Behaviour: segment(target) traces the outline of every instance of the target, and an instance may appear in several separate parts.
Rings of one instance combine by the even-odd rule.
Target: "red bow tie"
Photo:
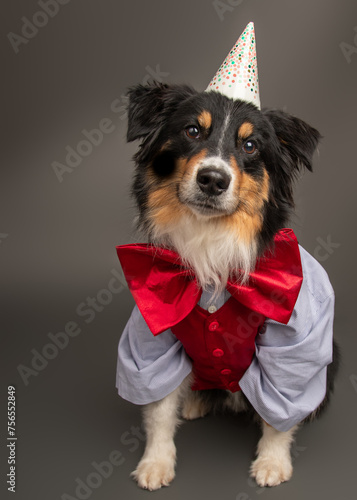
[[[130,290],[151,332],[156,335],[176,324],[187,316],[199,301],[202,291],[199,287],[192,271],[183,265],[179,256],[175,251],[146,244],[130,244],[116,247],[119,259]],[[294,232],[290,229],[282,229],[275,235],[273,250],[265,253],[263,257],[258,260],[255,270],[251,273],[247,284],[241,285],[229,280],[226,287],[230,294],[238,301],[250,309],[276,321],[287,324],[290,318],[299,293],[302,282],[302,270],[298,243]]]

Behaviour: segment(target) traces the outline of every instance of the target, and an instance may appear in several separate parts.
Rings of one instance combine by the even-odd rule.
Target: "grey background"
[[[144,442],[133,435],[141,420],[139,408],[120,399],[114,390],[117,342],[134,303],[126,287],[111,297],[105,292],[114,270],[119,271],[114,245],[140,240],[132,232],[133,204],[128,195],[135,145],[125,145],[125,119],[121,98],[127,87],[142,81],[157,65],[167,81],[190,83],[203,90],[247,23],[255,21],[261,96],[263,106],[282,108],[301,117],[319,129],[324,137],[316,157],[314,174],[305,174],[296,189],[297,213],[292,223],[302,245],[320,260],[328,272],[336,293],[336,336],[343,350],[343,363],[330,411],[317,423],[306,426],[299,432],[294,450],[294,475],[291,481],[274,489],[259,489],[246,475],[260,433],[245,417],[213,416],[181,426],[177,436],[178,456],[177,477],[171,487],[151,494],[153,498],[192,498],[244,500],[258,498],[323,499],[350,498],[355,495],[357,392],[355,305],[356,203],[356,96],[357,54],[352,52],[349,63],[340,48],[341,42],[357,47],[357,3],[353,0],[262,0],[223,1],[230,9],[219,16],[212,1],[195,0],[165,1],[71,0],[15,54],[7,36],[10,31],[20,35],[24,16],[31,19],[41,8],[34,0],[2,1],[1,29],[2,77],[2,126],[0,208],[1,321],[2,342],[1,357],[1,496],[6,495],[6,387],[15,384],[17,397],[17,498],[60,499],[65,492],[75,498],[76,478],[84,480],[95,470],[92,463],[107,461],[112,450],[119,450],[124,460],[102,484],[87,494],[95,500],[148,498],[149,493],[139,490],[128,476],[141,456]],[[113,121],[113,131],[59,183],[52,167],[54,161],[65,163],[66,145],[75,148],[84,137],[80,131],[95,129],[105,117]],[[32,350],[40,351],[50,342],[48,333],[57,334],[72,320],[82,331],[25,385],[17,368],[21,364],[31,368]],[[79,316],[78,307],[96,294],[108,303],[93,315]],[[335,246],[323,250],[329,237]]]

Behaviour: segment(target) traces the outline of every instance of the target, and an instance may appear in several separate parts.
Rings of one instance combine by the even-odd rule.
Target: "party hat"
[[[251,102],[260,108],[257,61],[255,40],[254,23],[250,22],[245,29],[211,81],[206,91],[213,90],[217,91],[231,98]]]

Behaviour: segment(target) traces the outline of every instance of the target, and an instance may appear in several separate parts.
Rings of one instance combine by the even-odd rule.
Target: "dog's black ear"
[[[300,119],[280,110],[264,110],[263,113],[272,125],[280,142],[281,148],[281,153],[285,156],[287,156],[288,162],[292,167],[298,168],[302,165],[312,172],[312,158],[321,137],[320,133],[315,129]]]
[[[154,82],[145,86],[140,84],[129,89],[128,94],[129,101],[128,108],[128,120],[127,141],[130,142],[145,137],[161,128],[170,114],[175,110],[178,104],[195,93],[192,88],[184,85],[171,85]]]

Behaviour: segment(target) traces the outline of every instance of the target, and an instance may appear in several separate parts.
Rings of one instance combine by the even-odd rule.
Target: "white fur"
[[[220,293],[225,287],[230,272],[234,269],[240,269],[242,273],[234,278],[238,281],[245,282],[254,267],[257,257],[257,246],[253,241],[249,246],[243,243],[237,234],[228,232],[220,220],[196,215],[192,214],[181,217],[178,223],[164,229],[155,228],[152,234],[154,244],[172,247],[178,252],[184,263],[193,269],[200,285],[203,288],[213,285],[215,289],[215,294]]]
[[[250,474],[256,481],[259,486],[276,486],[285,481],[291,478],[293,470],[290,451],[290,447],[293,441],[293,436],[299,426],[295,426],[286,432],[280,432],[263,422],[263,435],[260,440],[257,447],[258,455],[255,461],[252,462]]]
[[[206,213],[206,218],[210,217],[212,218],[219,217],[223,214],[232,214],[236,211],[238,202],[236,192],[236,185],[238,181],[237,174],[230,164],[220,156],[208,156],[197,162],[190,171],[185,173],[179,184],[178,195],[180,202],[186,205],[195,213],[202,216]],[[207,167],[210,167],[218,171],[226,173],[230,178],[230,183],[227,190],[216,197],[212,201],[216,210],[210,210],[206,207],[196,207],[197,198],[203,194],[196,181],[197,177],[200,170]]]
[[[231,113],[228,113],[225,117],[225,119],[221,130],[221,134],[218,143],[218,148],[217,146],[218,152],[218,153],[221,157],[222,153],[222,148],[223,142],[225,138],[227,129],[231,118]]]
[[[195,181],[198,169],[205,166],[212,166],[226,171],[231,177],[232,181],[228,190],[220,199],[219,208],[227,214],[232,213],[236,204],[234,190],[235,174],[227,163],[219,157],[209,157],[196,165],[193,173],[186,181],[181,183],[184,194],[180,198],[191,210],[163,228],[153,223],[149,231],[151,241],[154,245],[172,248],[177,251],[185,265],[192,269],[198,281],[199,286],[203,288],[214,286],[215,293],[212,299],[223,290],[232,271],[239,270],[240,274],[231,277],[242,283],[246,282],[255,265],[257,257],[257,246],[254,240],[247,245],[236,231],[230,232],[218,214],[209,216],[196,210],[190,201],[195,200],[197,185]],[[140,487],[151,490],[156,490],[169,484],[175,476],[176,450],[174,442],[174,435],[179,421],[178,412],[182,405],[182,416],[189,420],[202,417],[211,410],[208,403],[199,398],[198,394],[190,389],[192,377],[188,376],[177,389],[160,401],[147,405],[144,409],[144,422],[147,438],[144,455],[132,475],[137,481]],[[290,447],[296,427],[287,432],[279,432],[263,422],[263,434],[258,445],[258,455],[251,467],[251,474],[260,486],[273,486],[289,479],[292,474]],[[237,412],[246,410],[246,404],[241,393],[229,395],[224,407]],[[224,131],[219,141],[222,145]],[[224,128],[229,124],[227,116]]]
[[[186,398],[183,403],[182,413],[182,417],[187,420],[192,420],[203,417],[208,414],[211,409],[209,403],[205,402],[199,395],[197,391],[189,390]]]
[[[174,442],[174,436],[179,420],[179,410],[182,406],[182,415],[185,419],[190,420],[205,416],[210,410],[209,404],[201,399],[198,394],[190,389],[192,378],[190,374],[176,390],[161,400],[145,406],[143,411],[145,429],[147,438],[145,452],[136,469],[132,474],[140,487],[152,491],[168,485],[175,478],[176,448]],[[263,434],[257,446],[257,457],[251,464],[250,474],[256,481],[259,486],[275,486],[290,479],[293,471],[290,450],[298,424],[286,432],[281,432],[262,421]],[[231,394],[224,407],[238,412],[246,409],[241,393]]]
[[[223,171],[231,178],[231,182],[229,187],[227,191],[230,195],[233,195],[232,188],[237,177],[236,173],[229,163],[220,156],[208,156],[199,162],[193,171],[194,176],[191,177],[196,179],[197,174],[202,168],[211,167],[219,171]],[[235,205],[237,202],[237,200],[234,200]]]
[[[178,416],[178,411],[182,398],[190,390],[191,380],[190,374],[181,384],[177,389],[160,401],[149,404],[144,407],[143,415],[146,434],[146,446],[144,454],[136,469],[132,474],[141,488],[151,490],[156,490],[164,486],[168,486],[175,476],[176,450],[173,438],[179,421]]]

